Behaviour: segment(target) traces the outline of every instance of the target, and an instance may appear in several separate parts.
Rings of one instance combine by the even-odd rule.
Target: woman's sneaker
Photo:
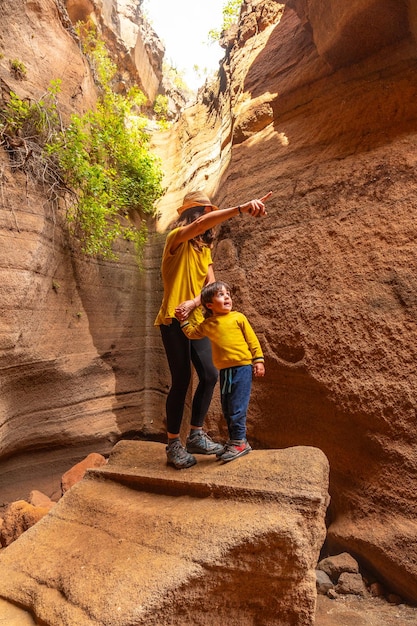
[[[196,464],[196,460],[192,454],[189,454],[185,448],[184,448],[179,440],[175,440],[166,446],[167,464],[172,466],[178,469],[185,469],[191,467]]]
[[[189,453],[194,454],[201,454],[208,455],[217,454],[223,451],[224,446],[214,441],[202,430],[190,435],[187,439],[186,444],[186,448]]]
[[[252,449],[247,440],[230,440],[225,444],[223,453],[219,457],[218,455],[218,460],[224,462],[228,462],[238,458],[249,453]]]

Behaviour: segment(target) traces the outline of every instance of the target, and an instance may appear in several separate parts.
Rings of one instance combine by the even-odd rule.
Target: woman
[[[166,404],[168,444],[166,450],[168,464],[180,469],[191,467],[196,463],[195,454],[215,454],[221,452],[223,446],[212,441],[202,428],[211,400],[218,373],[212,362],[210,342],[208,338],[189,340],[181,330],[179,320],[189,319],[196,324],[204,320],[200,307],[200,292],[205,285],[215,281],[211,255],[211,249],[214,238],[214,227],[237,215],[248,213],[254,217],[266,215],[264,203],[270,196],[272,191],[263,197],[235,207],[218,209],[204,193],[198,191],[186,194],[182,205],[178,210],[179,218],[167,237],[163,254],[161,270],[164,288],[162,304],[154,325],[159,326],[172,378],[172,382]],[[195,367],[199,380],[192,403],[191,429],[184,448],[180,442],[180,431],[186,396],[191,378],[191,362]]]

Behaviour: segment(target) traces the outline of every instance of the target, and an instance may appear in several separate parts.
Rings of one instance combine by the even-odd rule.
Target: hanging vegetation
[[[60,80],[53,81],[44,97],[37,102],[22,100],[15,93],[11,93],[9,101],[0,113],[0,138],[10,151],[12,167],[20,167],[46,184],[51,200],[64,197],[67,209],[66,216],[71,234],[79,241],[84,254],[108,258],[116,258],[113,248],[115,240],[121,237],[135,242],[138,252],[142,250],[147,234],[146,221],[155,215],[155,202],[163,194],[161,166],[158,160],[149,150],[149,136],[146,130],[148,119],[139,112],[146,98],[136,87],[124,95],[116,94],[110,85],[116,73],[116,67],[110,59],[105,46],[93,28],[84,26],[79,29],[84,52],[90,61],[99,91],[96,107],[82,115],[73,114],[67,127],[63,126],[57,102],[60,86]],[[134,214],[139,217],[141,226],[137,229],[129,218]]]

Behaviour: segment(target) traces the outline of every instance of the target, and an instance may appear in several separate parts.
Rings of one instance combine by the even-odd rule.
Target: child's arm
[[[265,372],[264,359],[263,352],[260,343],[247,318],[242,313],[242,331],[250,351],[252,355],[252,359],[253,369],[255,377],[259,377],[264,376]]]
[[[186,336],[190,339],[200,339],[206,336],[201,327],[201,324],[195,326],[191,325],[187,320],[180,324],[182,330]]]
[[[187,300],[181,303],[176,307],[175,311],[175,315],[177,319],[181,322],[187,319],[192,311],[201,306],[201,294],[199,294],[191,300]],[[213,266],[211,263],[208,268],[206,279],[204,284],[207,285],[211,283],[215,282],[215,278]]]

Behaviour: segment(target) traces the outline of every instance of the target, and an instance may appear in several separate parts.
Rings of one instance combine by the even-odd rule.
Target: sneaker
[[[219,453],[223,451],[224,447],[223,445],[215,442],[203,431],[199,431],[195,434],[193,434],[188,437],[186,443],[186,448],[189,453],[196,454],[201,454],[208,455],[215,454]]]
[[[218,458],[219,461],[226,462],[233,461],[233,460],[249,453],[252,449],[248,442],[245,440],[230,440],[224,447],[224,452]]]
[[[167,460],[167,464],[172,466],[178,469],[185,469],[191,467],[196,464],[196,459],[192,455],[188,453],[179,440],[175,440],[166,447]]]
[[[221,449],[219,449],[216,453],[216,459],[217,461],[220,460],[221,456],[226,452],[227,448],[227,444],[223,445],[222,445]]]

